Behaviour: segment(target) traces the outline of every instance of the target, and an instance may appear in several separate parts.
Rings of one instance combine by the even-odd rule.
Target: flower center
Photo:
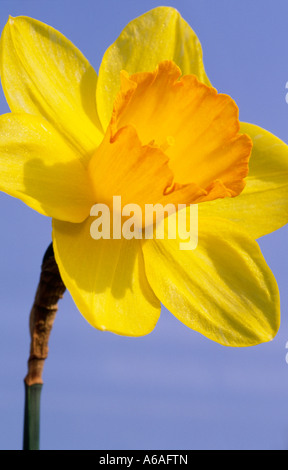
[[[237,196],[244,189],[252,146],[251,138],[244,134],[239,134],[238,108],[235,103],[229,96],[217,93],[215,89],[201,83],[193,74],[181,77],[181,70],[171,61],[163,61],[153,72],[139,73],[129,76],[126,71],[121,71],[121,89],[115,100],[111,120],[102,143],[91,159],[89,169],[94,189],[96,201],[112,205],[112,196],[121,196],[123,205],[130,203],[141,205],[161,203],[188,204],[208,201],[218,198]]]

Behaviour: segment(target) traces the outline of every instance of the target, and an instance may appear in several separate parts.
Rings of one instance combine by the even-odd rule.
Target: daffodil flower
[[[1,36],[1,77],[3,89],[12,113],[0,117],[0,189],[53,219],[53,243],[56,260],[63,280],[83,316],[96,328],[130,336],[145,335],[152,331],[158,320],[162,303],[183,323],[214,341],[231,346],[247,346],[271,340],[278,330],[280,311],[277,284],[263,257],[255,239],[285,225],[288,217],[287,197],[288,147],[272,134],[256,126],[238,122],[238,109],[231,97],[216,93],[205,73],[200,44],[194,32],[174,8],[159,7],[132,21],[104,54],[98,76],[87,60],[71,42],[51,27],[28,17],[10,18]],[[197,249],[181,252],[178,239],[93,239],[90,234],[90,209],[97,202],[110,204],[114,195],[120,195],[125,203],[133,202],[139,204],[168,202],[199,205],[199,237]]]

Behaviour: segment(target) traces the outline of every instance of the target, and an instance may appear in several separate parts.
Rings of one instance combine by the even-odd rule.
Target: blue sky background
[[[68,292],[61,302],[50,342],[50,354],[45,366],[41,416],[41,449],[288,449],[288,365],[285,360],[288,337],[288,283],[287,250],[288,226],[263,238],[259,242],[266,259],[278,282],[281,297],[282,319],[280,331],[273,342],[246,349],[225,348],[188,329],[164,309],[155,331],[144,338],[127,338],[93,330],[78,312]],[[104,52],[130,20],[150,9],[163,4],[176,7],[196,32],[202,44],[207,75],[218,90],[230,94],[240,107],[240,120],[261,125],[288,143],[288,105],[285,100],[288,77],[288,0],[197,0],[159,2],[152,0],[107,0],[100,2],[89,0],[0,0],[0,27],[4,27],[9,14],[30,16],[47,23],[59,30],[75,43],[97,70]],[[0,288],[1,310],[0,347],[0,449],[21,449],[22,441],[24,385],[29,348],[28,318],[38,281],[42,256],[51,239],[51,221],[28,208],[24,204],[0,193]],[[9,111],[2,93],[0,99],[0,114]]]

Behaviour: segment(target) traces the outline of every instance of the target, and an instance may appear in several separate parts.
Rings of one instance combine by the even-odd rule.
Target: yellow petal
[[[28,205],[42,214],[68,221],[75,222],[83,221],[89,214],[94,200],[87,171],[79,160],[77,155],[66,142],[45,119],[27,114],[17,114],[11,113],[0,116],[0,190],[20,199]]]
[[[97,78],[96,73],[86,59],[74,45],[59,32],[43,23],[27,17],[17,17],[9,19],[2,33],[0,48],[1,78],[3,89],[11,111],[18,112],[24,112],[43,116],[61,132],[69,142],[83,154],[93,151],[103,137],[96,109],[95,97]]]
[[[182,184],[193,183],[206,190],[208,194],[201,201],[217,197],[235,196],[243,190],[245,184],[244,179],[248,172],[248,164],[252,145],[251,140],[247,135],[239,134],[238,108],[235,103],[228,95],[218,94],[216,90],[198,81],[195,75],[187,75],[179,79],[182,71],[171,61],[160,62],[154,72],[139,73],[129,76],[122,73],[122,88],[115,101],[111,123],[112,131],[116,133],[119,128],[129,124],[135,127],[142,143],[152,142],[160,147],[169,158],[169,166],[173,172],[175,181]]]
[[[152,291],[147,281],[145,274],[140,242],[136,240],[127,240],[123,239],[117,240],[94,240],[90,234],[90,229],[93,218],[91,217],[81,224],[75,224],[53,221],[53,244],[57,263],[63,280],[81,313],[91,325],[101,330],[107,330],[118,334],[130,336],[139,336],[147,334],[152,331],[158,320],[160,313],[160,303]]]
[[[99,72],[97,88],[97,103],[99,115],[104,128],[106,128],[111,118],[113,103],[120,86],[120,71],[125,70],[130,74],[137,72],[145,72],[154,70],[158,63],[164,60],[173,60],[180,68],[183,74],[195,74],[202,82],[209,84],[203,65],[201,45],[196,35],[192,29],[175,9],[170,7],[158,7],[135,19],[126,26],[116,41],[108,49],[104,55]]]
[[[186,251],[179,249],[179,238],[175,240],[160,239],[146,240],[143,244],[144,261],[148,280],[158,298],[175,316],[187,326],[213,340],[227,346],[249,346],[271,340],[278,330],[280,313],[278,287],[273,275],[267,265],[256,242],[236,225],[229,221],[215,218],[207,219],[200,218],[198,246],[195,250]]]
[[[288,147],[285,143],[269,132],[257,126],[251,124],[241,123],[241,132],[245,132],[252,138],[253,144],[252,153],[249,164],[249,174],[246,180],[246,186],[242,193],[236,198],[231,199],[219,200],[199,205],[199,212],[204,217],[223,217],[240,224],[255,239],[272,232],[285,225],[288,221]]]

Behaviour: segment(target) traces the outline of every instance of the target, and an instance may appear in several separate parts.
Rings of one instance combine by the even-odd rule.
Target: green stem
[[[40,399],[43,383],[42,374],[45,361],[48,356],[48,344],[50,335],[56,315],[58,307],[58,302],[62,297],[65,291],[65,286],[62,280],[54,256],[52,243],[48,248],[43,258],[40,278],[33,305],[30,314],[30,334],[31,338],[30,347],[30,353],[28,363],[28,372],[25,378],[25,401],[24,424],[23,450],[39,450],[40,405]]]
[[[40,401],[42,386],[44,385],[40,384],[28,385],[25,382],[25,407],[24,422],[23,445],[23,450],[39,450],[40,423]]]

